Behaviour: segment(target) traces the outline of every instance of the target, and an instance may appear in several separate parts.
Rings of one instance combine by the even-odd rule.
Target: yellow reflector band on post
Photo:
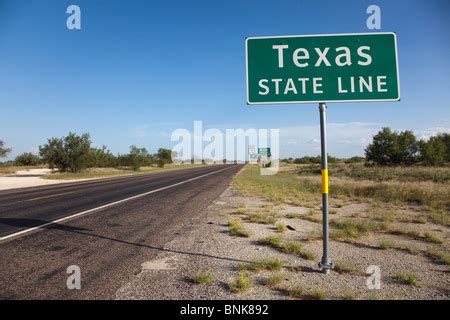
[[[324,194],[328,194],[328,169],[322,169],[322,193]]]

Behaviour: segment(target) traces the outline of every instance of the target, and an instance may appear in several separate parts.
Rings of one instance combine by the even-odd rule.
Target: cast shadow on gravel
[[[6,225],[18,228],[30,228],[37,227],[50,230],[54,229],[86,236],[113,241],[127,245],[137,246],[154,250],[187,255],[204,257],[208,258],[217,259],[235,262],[250,263],[251,261],[247,260],[218,256],[202,253],[184,251],[154,246],[148,244],[132,242],[128,241],[91,233],[93,231],[88,229],[70,226],[58,223],[52,223],[48,221],[36,219],[7,218],[0,218],[0,225]]]

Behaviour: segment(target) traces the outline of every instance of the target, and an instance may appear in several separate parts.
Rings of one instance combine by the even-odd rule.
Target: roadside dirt
[[[14,189],[17,188],[32,187],[44,185],[48,185],[62,183],[67,183],[67,181],[61,180],[55,180],[43,179],[40,177],[53,171],[50,169],[31,169],[27,170],[21,170],[9,176],[4,176],[0,177],[0,190]]]
[[[368,235],[354,243],[331,241],[330,248],[333,261],[352,265],[356,271],[349,273],[341,273],[334,271],[329,275],[322,274],[317,265],[322,253],[321,240],[316,237],[320,234],[321,224],[301,219],[309,212],[307,208],[283,205],[270,209],[276,212],[279,221],[296,230],[277,231],[274,224],[264,224],[252,223],[243,215],[236,214],[237,208],[244,207],[250,213],[272,206],[259,198],[244,198],[233,187],[229,187],[209,208],[186,226],[185,231],[165,247],[166,251],[161,253],[154,261],[142,261],[142,270],[130,282],[119,289],[116,294],[116,299],[293,299],[292,289],[302,287],[302,293],[294,298],[306,299],[318,296],[316,292],[321,291],[321,298],[332,299],[449,299],[449,284],[448,267],[435,261],[424,254],[413,254],[397,249],[381,250],[377,244],[380,239],[389,240],[395,243],[407,242],[420,248],[425,246],[422,242],[392,235]],[[274,258],[281,259],[284,265],[281,271],[275,273],[281,274],[282,280],[274,286],[266,286],[263,281],[275,272],[270,271],[248,272],[251,284],[249,289],[239,293],[232,293],[228,285],[239,273],[239,265],[258,259]],[[257,240],[270,235],[279,235],[284,241],[293,240],[300,241],[305,249],[313,253],[315,258],[307,260],[297,255],[284,253],[279,249],[261,245]],[[379,266],[381,273],[381,288],[370,290],[366,284],[369,275],[365,273],[367,268],[372,265]],[[230,235],[227,222],[231,219],[239,220],[252,235],[248,238]],[[347,216],[365,211],[366,207],[362,204],[353,204],[341,208],[333,216]],[[201,272],[209,273],[215,279],[210,284],[197,284],[192,281],[192,277]],[[414,274],[418,281],[413,285],[402,282],[394,278],[398,272]],[[447,235],[448,231],[445,226],[433,226],[435,232]],[[421,225],[421,229],[431,226]]]

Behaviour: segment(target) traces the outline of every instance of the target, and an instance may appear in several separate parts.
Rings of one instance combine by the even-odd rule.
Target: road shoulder
[[[153,260],[145,262],[141,265],[141,272],[116,292],[116,299],[296,299],[448,299],[444,284],[446,279],[447,267],[432,262],[428,257],[395,250],[383,250],[369,246],[358,246],[354,244],[337,241],[331,241],[331,251],[336,262],[340,262],[340,269],[327,276],[321,273],[317,265],[321,252],[321,241],[317,236],[320,231],[320,224],[300,218],[307,216],[308,208],[294,206],[283,204],[274,208],[277,213],[277,221],[295,230],[286,229],[280,232],[274,223],[256,223],[248,221],[248,211],[254,212],[274,210],[273,205],[256,197],[244,197],[233,187],[229,187],[221,196],[193,221],[186,230],[165,246],[166,251],[161,253]],[[275,246],[261,244],[260,240],[268,236],[279,236],[286,242],[300,242],[302,249],[295,254],[281,250]],[[382,271],[382,288],[378,290],[370,290],[366,284],[369,275],[364,272],[369,265],[378,265]],[[407,270],[416,273],[420,280],[420,285],[405,285],[394,279],[399,270]],[[281,260],[284,267],[268,270],[251,270],[251,262]],[[243,237],[230,234],[228,222],[235,219],[252,234],[248,237]],[[233,282],[243,274],[249,279],[248,287],[244,284],[242,288],[233,288]],[[361,205],[351,205],[342,212],[350,215],[352,210],[362,210]],[[211,277],[203,284],[194,283],[198,275]],[[238,212],[244,207],[247,213]]]

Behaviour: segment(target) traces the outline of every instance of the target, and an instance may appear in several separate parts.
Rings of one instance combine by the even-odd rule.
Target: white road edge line
[[[215,171],[196,177],[186,180],[164,187],[150,191],[127,198],[94,208],[81,212],[62,218],[40,225],[11,234],[6,236],[0,237],[0,241],[2,241],[21,235],[43,228],[48,226],[68,220],[77,217],[90,213],[94,211],[99,210],[113,206],[124,202],[138,198],[167,189],[187,183],[210,175],[218,173],[222,171],[227,170],[235,166],[232,166]]]

